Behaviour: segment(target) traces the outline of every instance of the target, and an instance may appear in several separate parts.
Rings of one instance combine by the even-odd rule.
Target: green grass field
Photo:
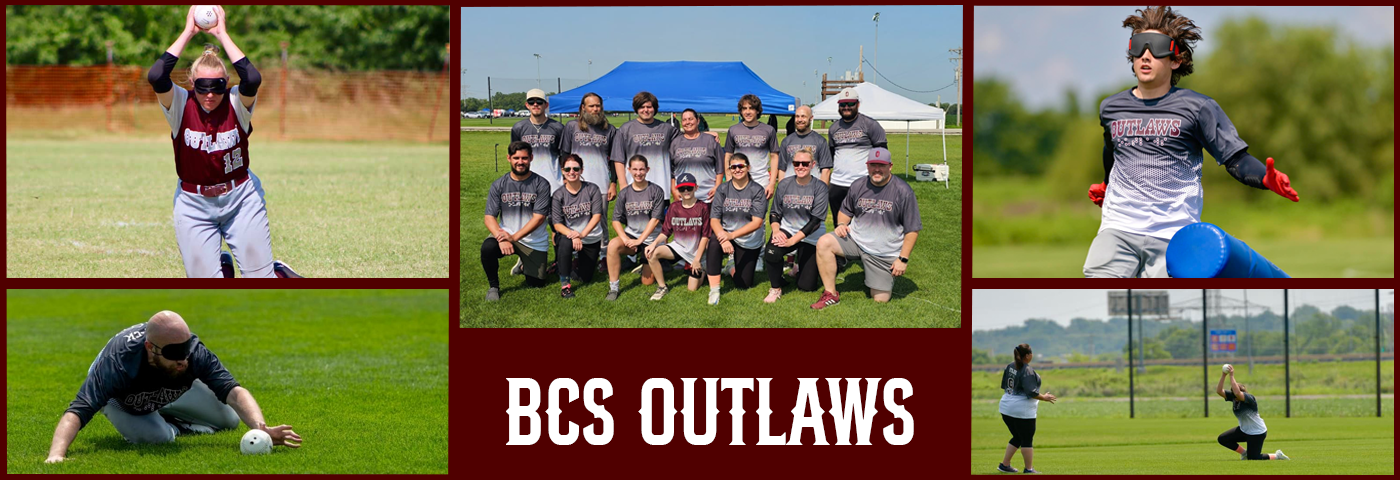
[[[7,294],[7,473],[107,474],[112,473],[341,473],[448,473],[448,291],[219,290],[215,291],[174,290],[9,290]],[[78,434],[62,464],[44,464],[58,419],[73,399],[93,359],[113,335],[165,308],[181,314],[194,332],[259,403],[269,424],[288,424],[305,439],[301,449],[277,447],[270,456],[241,456],[237,443],[248,426],[207,435],[181,436],[168,445],[136,445],[127,443],[104,416],[99,414]]]
[[[1290,457],[1290,461],[1240,461],[1239,455],[1220,446],[1216,440],[1219,434],[1238,425],[1234,417],[1226,413],[1208,418],[1185,419],[1061,418],[1042,402],[1034,439],[1034,468],[1047,474],[1144,474],[1259,475],[1310,474],[1314,475],[1365,474],[1394,475],[1394,418],[1287,418],[1264,416],[1269,432],[1262,449],[1269,454],[1280,449]],[[972,422],[971,474],[995,474],[997,462],[1001,462],[1010,434],[998,416],[994,419],[974,418]],[[1025,464],[1018,451],[1010,464],[1020,470]]]
[[[509,277],[507,269],[515,263],[513,258],[502,259],[501,276],[502,300],[497,303],[485,303],[486,280],[477,253],[487,232],[482,220],[486,191],[491,183],[509,170],[503,157],[500,171],[493,170],[493,144],[508,144],[509,134],[502,132],[462,132],[461,137],[461,327],[958,327],[961,323],[961,223],[962,181],[961,136],[947,136],[947,152],[952,174],[950,188],[946,189],[941,182],[909,182],[917,195],[924,227],[911,257],[911,265],[906,275],[896,280],[892,302],[879,306],[869,299],[861,267],[853,266],[837,279],[842,304],[817,313],[807,307],[820,296],[819,292],[801,292],[792,287],[776,305],[763,304],[768,288],[765,276],[749,291],[737,291],[725,277],[721,302],[715,309],[706,304],[707,285],[695,292],[686,291],[683,277],[674,273],[667,278],[672,290],[662,302],[648,301],[654,287],[642,285],[638,275],[623,272],[621,295],[617,302],[606,302],[606,272],[591,284],[575,285],[577,298],[567,301],[559,297],[557,278],[541,289],[526,289],[523,277]],[[911,163],[942,163],[942,146],[939,136],[915,135],[910,138]],[[905,135],[888,135],[896,174],[904,173]]]
[[[286,262],[308,277],[448,277],[449,251],[449,150],[447,144],[252,141],[253,172],[263,180],[275,258]],[[6,203],[7,277],[183,277],[185,272],[172,227],[172,204],[176,178],[170,142],[157,139],[106,138],[82,139],[6,138]]]

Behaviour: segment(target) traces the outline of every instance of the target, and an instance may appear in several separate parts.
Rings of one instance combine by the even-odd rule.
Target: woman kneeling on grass
[[[1273,454],[1260,454],[1268,429],[1258,413],[1258,405],[1255,397],[1247,392],[1245,385],[1237,383],[1233,376],[1233,367],[1227,364],[1217,385],[1217,394],[1228,400],[1233,402],[1233,411],[1240,425],[1227,431],[1218,436],[1218,441],[1222,446],[1241,454],[1241,460],[1286,460],[1290,459],[1279,449]],[[1227,375],[1230,379],[1231,389],[1226,391],[1223,387]],[[1247,443],[1248,449],[1238,443],[1242,441]]]
[[[1015,361],[1004,369],[1001,384],[1004,394],[999,403],[999,410],[1013,437],[1009,442],[1003,460],[997,467],[999,472],[1014,473],[1019,472],[1009,465],[1016,450],[1020,448],[1025,464],[1024,473],[1040,473],[1032,468],[1033,449],[1032,443],[1035,432],[1036,417],[1039,400],[1045,400],[1054,403],[1058,398],[1048,393],[1040,394],[1041,377],[1028,365],[1032,359],[1032,351],[1027,343],[1016,346],[1013,353]]]

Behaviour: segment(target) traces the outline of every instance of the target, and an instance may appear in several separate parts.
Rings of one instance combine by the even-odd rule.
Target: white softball
[[[1224,364],[1222,367],[1222,372],[1227,373],[1231,372],[1231,368],[1232,368],[1230,364]]]
[[[214,7],[210,5],[201,5],[195,7],[195,22],[198,27],[207,30],[218,24],[218,17]]]

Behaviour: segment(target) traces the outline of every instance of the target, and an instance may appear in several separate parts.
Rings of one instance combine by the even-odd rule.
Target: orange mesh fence
[[[254,116],[255,135],[276,139],[447,141],[455,112],[450,103],[454,101],[447,93],[448,80],[444,72],[384,71],[362,72],[338,72],[271,68],[260,69],[263,79]],[[20,130],[63,131],[74,133],[127,133],[141,135],[168,133],[169,129],[157,105],[155,94],[146,79],[148,66],[6,66],[6,134]],[[176,68],[171,77],[179,89],[190,87],[187,69]],[[239,83],[235,73],[230,70],[231,84]]]

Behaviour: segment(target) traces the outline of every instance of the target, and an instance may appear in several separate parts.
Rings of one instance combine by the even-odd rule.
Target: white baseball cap
[[[544,91],[540,89],[536,88],[537,89],[532,89],[527,92],[527,100],[534,98],[538,98],[542,100],[549,101]]]
[[[854,87],[848,87],[843,89],[838,96],[838,103],[852,101],[859,102],[859,97],[857,92]]]

